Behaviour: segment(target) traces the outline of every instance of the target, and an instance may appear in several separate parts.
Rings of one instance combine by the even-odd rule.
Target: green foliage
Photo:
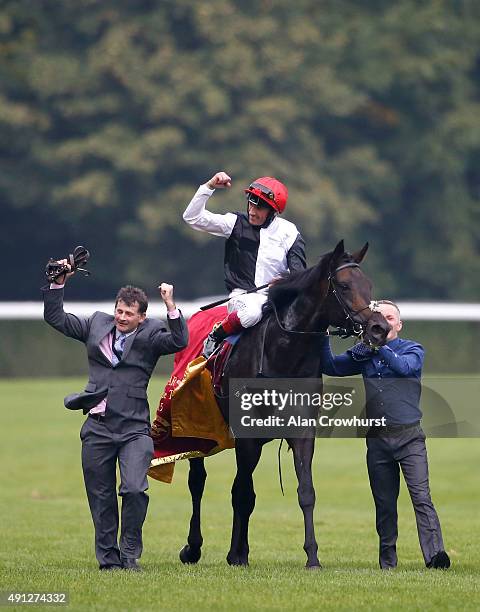
[[[367,262],[379,293],[395,297],[476,299],[480,289],[479,144],[480,8],[474,0],[396,0],[321,0],[262,0],[168,1],[42,0],[6,0],[0,9],[0,155],[4,164],[0,176],[0,194],[5,222],[5,257],[15,259],[20,245],[46,257],[85,242],[94,254],[95,280],[75,289],[79,298],[107,297],[126,280],[152,287],[162,280],[174,281],[183,297],[222,291],[221,244],[206,252],[205,245],[216,241],[185,228],[180,216],[196,187],[222,168],[235,178],[231,192],[215,195],[211,207],[221,211],[243,209],[242,187],[257,175],[273,175],[283,179],[291,190],[287,216],[297,223],[306,237],[310,264],[343,237],[352,250],[368,239],[373,245]],[[36,261],[25,274],[25,287],[14,289],[20,298],[36,296]],[[14,269],[6,279],[14,284]]]

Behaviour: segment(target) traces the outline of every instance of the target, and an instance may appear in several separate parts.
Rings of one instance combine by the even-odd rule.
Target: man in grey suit
[[[63,307],[63,288],[66,281],[73,273],[69,272],[44,289],[44,318],[47,323],[65,335],[86,344],[89,368],[89,380],[84,391],[65,397],[65,407],[74,410],[80,409],[88,416],[81,429],[83,474],[90,508],[95,529],[95,548],[100,570],[128,569],[140,571],[138,561],[142,551],[142,528],[148,507],[147,472],[153,453],[153,443],[150,435],[150,417],[146,389],[153,370],[160,356],[177,352],[188,344],[188,331],[184,318],[176,308],[173,299],[173,286],[163,283],[160,287],[161,296],[167,308],[168,332],[160,320],[146,318],[148,302],[145,293],[140,289],[129,286],[121,288],[116,298],[114,316],[99,311],[87,318],[65,313]],[[116,470],[118,460],[121,480],[119,494],[122,498],[120,539],[118,544],[119,514],[116,493]]]

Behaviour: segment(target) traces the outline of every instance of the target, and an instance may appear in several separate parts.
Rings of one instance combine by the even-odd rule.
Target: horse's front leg
[[[203,542],[203,538],[201,532],[201,522],[200,517],[201,503],[207,474],[204,465],[204,458],[189,459],[189,469],[188,484],[192,500],[192,513],[187,543],[180,552],[180,560],[184,563],[197,563],[201,556],[201,549]]]
[[[251,439],[237,439],[235,445],[237,472],[232,488],[233,519],[231,545],[226,561],[231,565],[237,565],[244,566],[248,565],[249,546],[248,541],[248,532],[249,520],[255,505],[255,495],[253,483],[253,474],[261,455],[263,441]]]
[[[315,438],[299,438],[297,439],[289,439],[288,442],[293,451],[295,469],[298,481],[298,487],[297,491],[299,504],[303,512],[304,518],[305,537],[304,548],[307,555],[306,569],[312,569],[321,568],[317,553],[318,547],[314,531],[313,514],[315,503],[315,492],[312,477],[312,463],[314,448]]]

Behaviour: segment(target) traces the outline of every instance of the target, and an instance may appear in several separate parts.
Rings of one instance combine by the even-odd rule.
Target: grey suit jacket
[[[150,427],[150,417],[147,396],[147,388],[151,374],[160,356],[177,352],[186,347],[188,343],[188,330],[184,318],[168,319],[169,330],[168,332],[161,321],[147,318],[126,341],[122,358],[115,367],[100,350],[100,343],[115,327],[114,316],[101,312],[96,312],[89,317],[81,317],[63,312],[63,289],[52,289],[44,288],[44,318],[47,323],[65,335],[80,341],[86,345],[89,368],[89,380],[83,392],[73,394],[65,397],[65,406],[70,409],[82,409],[85,414],[106,397],[107,403],[105,422],[109,429],[115,433],[144,432]]]

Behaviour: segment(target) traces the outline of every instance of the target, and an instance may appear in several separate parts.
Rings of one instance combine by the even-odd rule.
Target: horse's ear
[[[356,252],[352,255],[353,258],[356,263],[360,263],[364,258],[369,246],[369,242],[366,242],[362,249]]]
[[[323,262],[326,263],[330,271],[330,273],[337,267],[337,263],[342,255],[345,253],[344,246],[344,239],[340,240],[331,254],[329,254],[327,259]]]
[[[344,246],[344,241],[343,239],[338,242],[332,254],[331,261],[336,261],[340,256],[344,254],[345,251]]]

